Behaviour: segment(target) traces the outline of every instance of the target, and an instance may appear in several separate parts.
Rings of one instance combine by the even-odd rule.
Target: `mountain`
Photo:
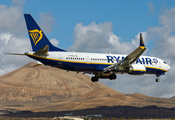
[[[111,97],[115,98],[119,96],[125,97],[125,95],[110,88],[104,85],[99,82],[91,82],[91,81],[90,77],[84,74],[78,73],[80,74],[75,74],[75,72],[69,72],[65,73],[64,70],[47,66],[42,65],[35,67],[36,63],[32,62],[18,69],[4,75],[0,76],[0,107],[3,106],[9,105],[14,108],[16,106],[21,109],[30,109],[41,108],[43,111],[42,107],[63,104],[67,103],[70,104],[72,100],[75,101],[79,100],[78,101],[86,99],[86,100],[92,98],[92,96],[96,97],[98,96],[101,98],[107,97],[111,96]],[[66,105],[62,107],[65,108]],[[71,103],[73,104],[76,102]]]
[[[80,73],[76,74],[73,72],[64,73],[64,70],[63,70],[42,65],[37,67],[32,67],[37,64],[35,63],[30,63],[16,70],[2,76],[0,76],[0,100],[6,101],[10,100],[11,101],[29,101],[48,100],[52,100],[58,99],[60,100],[68,98],[73,98],[81,96],[86,94],[92,91],[103,88],[104,89],[108,89],[108,87],[98,82],[96,83],[91,82],[89,77]],[[114,91],[118,94],[123,94],[116,91]]]
[[[175,96],[174,96],[169,99],[175,100]]]
[[[75,75],[75,72],[69,72],[65,73],[64,70],[47,66],[42,65],[35,67],[32,67],[37,64],[32,62],[18,69],[4,75],[0,76],[0,109],[6,109],[8,108],[21,110],[42,111],[55,111],[76,110],[80,110],[84,109],[97,108],[101,106],[110,106],[108,107],[117,106],[128,106],[139,107],[150,106],[155,105],[159,107],[169,107],[167,108],[175,107],[175,100],[171,99],[154,97],[150,97],[142,94],[137,93],[133,94],[124,94],[110,88],[104,85],[99,82],[91,82],[91,78],[84,74],[79,73]]]

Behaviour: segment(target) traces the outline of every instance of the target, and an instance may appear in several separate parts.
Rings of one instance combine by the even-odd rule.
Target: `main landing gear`
[[[109,79],[112,80],[117,78],[118,77],[114,74],[110,74],[112,75],[109,75]]]
[[[91,80],[93,82],[98,82],[99,78],[95,76],[96,77],[92,77]]]
[[[160,75],[156,74],[156,82],[159,82],[160,81],[159,76]]]
[[[99,76],[95,76],[91,78],[91,81],[94,82],[98,82],[99,78],[103,78]],[[112,75],[109,75],[109,79],[112,80],[116,79],[118,77],[114,74],[110,74]]]

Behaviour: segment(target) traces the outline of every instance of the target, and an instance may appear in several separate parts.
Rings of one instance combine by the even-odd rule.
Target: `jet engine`
[[[127,69],[128,74],[135,75],[143,75],[146,71],[146,67],[144,65],[136,64],[132,64],[128,69],[128,71]]]

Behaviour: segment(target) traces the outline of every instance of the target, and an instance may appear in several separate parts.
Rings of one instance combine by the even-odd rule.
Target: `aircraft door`
[[[88,65],[90,61],[90,60],[89,56],[86,56],[86,61]]]
[[[59,54],[58,56],[59,62],[58,60],[58,64],[62,64],[63,58],[63,56]]]

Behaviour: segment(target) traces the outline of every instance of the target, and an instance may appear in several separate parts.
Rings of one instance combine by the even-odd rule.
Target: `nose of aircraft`
[[[168,72],[171,68],[167,63],[167,70]]]

